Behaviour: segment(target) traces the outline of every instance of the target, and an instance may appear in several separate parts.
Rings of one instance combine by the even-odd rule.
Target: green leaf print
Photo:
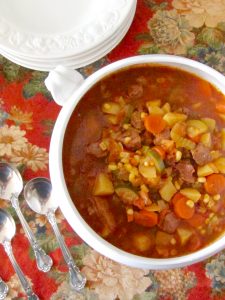
[[[156,293],[152,292],[145,292],[139,295],[135,295],[133,299],[134,300],[156,300],[157,298],[157,297]]]
[[[47,89],[44,83],[44,81],[48,74],[45,72],[36,71],[32,72],[32,77],[30,81],[26,84],[24,85],[23,92],[25,98],[30,98],[34,96],[35,94],[40,93],[47,97],[48,100],[52,100],[52,97],[50,93]]]
[[[76,261],[76,263],[78,266],[82,266],[83,264],[83,259],[84,257],[90,249],[87,245],[83,243],[84,244],[73,246],[70,248],[72,256],[73,256]]]
[[[222,22],[218,23],[217,27],[220,31],[225,32],[225,22]]]
[[[28,74],[29,70],[18,65],[8,60],[2,56],[0,54],[0,72],[1,70],[3,74],[6,79],[6,80],[10,82],[23,80],[26,74]]]
[[[147,44],[149,45],[145,44],[147,45],[142,45],[138,51],[139,54],[156,54],[160,53],[160,48],[153,44]]]
[[[46,234],[42,234],[38,236],[39,244],[47,253],[51,252],[57,249],[59,246],[54,235],[51,235],[47,236]]]
[[[218,29],[214,28],[210,28],[206,27],[207,28],[203,28],[203,29],[197,37],[197,41],[198,41],[212,47],[216,48],[220,47],[225,40],[224,33]]]

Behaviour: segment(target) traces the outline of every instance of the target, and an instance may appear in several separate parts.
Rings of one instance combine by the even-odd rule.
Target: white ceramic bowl
[[[84,94],[97,82],[106,76],[123,68],[140,64],[148,64],[170,66],[176,67],[194,74],[210,82],[225,94],[225,78],[222,74],[207,66],[195,61],[181,57],[168,55],[143,55],[124,59],[111,64],[99,70],[84,80],[78,72],[59,67],[49,73],[46,83],[47,88],[52,92],[53,96],[57,103],[63,106],[56,122],[52,136],[50,148],[50,175],[54,191],[60,207],[66,219],[77,234],[90,246],[100,253],[120,263],[135,267],[147,269],[167,269],[180,267],[192,264],[201,261],[225,248],[225,234],[213,243],[202,249],[191,254],[173,258],[158,259],[154,258],[147,258],[131,254],[121,250],[106,241],[93,231],[80,215],[71,198],[67,189],[63,173],[62,158],[62,151],[64,134],[69,120],[72,113],[77,104]]]

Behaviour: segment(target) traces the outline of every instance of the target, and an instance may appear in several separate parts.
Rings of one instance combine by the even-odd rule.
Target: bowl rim
[[[216,85],[225,95],[225,78],[222,74],[208,66],[193,60],[179,56],[162,54],[156,54],[154,55],[147,55],[135,56],[123,59],[110,64],[100,69],[88,77],[78,89],[73,94],[64,105],[59,114],[54,127],[50,143],[49,160],[50,177],[52,182],[54,194],[59,204],[59,206],[66,219],[75,232],[91,247],[103,255],[113,260],[126,265],[146,269],[168,269],[186,266],[203,260],[217,253],[225,248],[225,234],[207,246],[195,252],[186,255],[169,258],[149,258],[136,255],[126,252],[114,246],[105,240],[90,227],[81,216],[75,206],[68,192],[63,173],[62,157],[63,143],[65,131],[73,111],[84,94],[97,82],[108,75],[117,71],[130,67],[143,64],[173,66],[184,70],[188,68],[188,72],[204,78],[203,73],[218,83]],[[199,70],[202,75],[194,73]]]

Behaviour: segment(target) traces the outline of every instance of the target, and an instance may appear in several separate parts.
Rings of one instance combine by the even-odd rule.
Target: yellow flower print
[[[4,126],[0,128],[0,156],[4,156],[5,155],[9,157],[12,156],[13,152],[21,150],[26,144],[27,140],[24,136],[26,132],[22,130],[17,126],[12,126],[4,125]]]
[[[33,112],[24,112],[20,110],[20,109],[15,106],[12,106],[10,112],[9,116],[9,120],[11,120],[15,122],[17,124],[21,124],[21,123],[25,125],[27,127],[25,128],[29,130],[33,129],[32,124],[31,126],[32,120],[32,118]]]
[[[153,17],[148,23],[148,27],[155,44],[162,50],[167,53],[174,54],[186,54],[187,48],[193,46],[194,42],[195,36],[191,31],[192,28],[185,18],[177,13],[175,9],[170,11],[157,11]]]
[[[33,171],[35,172],[39,170],[44,170],[47,168],[48,160],[48,154],[45,148],[39,148],[39,147],[30,143],[27,143],[23,148],[13,152],[13,157],[11,158],[11,162],[16,164],[17,165],[23,164],[25,165]]]
[[[223,22],[225,22],[225,0],[173,0],[172,3],[173,7],[181,14],[185,16],[185,17],[193,27],[198,28],[199,28],[205,24],[208,27],[216,27],[218,23]]]

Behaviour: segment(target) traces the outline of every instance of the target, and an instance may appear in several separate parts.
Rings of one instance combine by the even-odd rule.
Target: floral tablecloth
[[[185,268],[163,271],[147,271],[130,268],[116,263],[100,255],[85,244],[74,232],[58,211],[57,219],[66,242],[74,258],[87,277],[87,285],[82,294],[78,294],[71,290],[68,281],[67,269],[55,238],[49,225],[46,221],[45,217],[35,214],[29,209],[21,196],[20,201],[22,210],[30,226],[40,243],[55,263],[50,272],[44,273],[38,271],[30,245],[13,210],[7,202],[0,200],[0,206],[8,210],[14,217],[17,224],[17,234],[13,241],[13,250],[18,261],[37,295],[42,299],[62,300],[83,299],[95,300],[130,299],[136,300],[169,299],[179,300],[190,299],[213,300],[225,299],[225,250],[201,263],[195,264]],[[95,63],[81,69],[82,74],[87,76],[108,63],[130,56],[157,53],[167,53],[185,56],[197,60],[210,66],[225,74],[225,0],[138,0],[137,11],[131,28],[121,43],[108,55]],[[44,80],[48,73],[29,70],[12,63],[0,56],[0,159],[16,164],[22,174],[25,181],[37,176],[49,176],[48,169],[48,156],[49,144],[54,123],[60,110],[44,86]],[[9,293],[7,299],[26,299],[20,284],[2,247],[0,247],[0,275],[7,283],[9,287]]]

